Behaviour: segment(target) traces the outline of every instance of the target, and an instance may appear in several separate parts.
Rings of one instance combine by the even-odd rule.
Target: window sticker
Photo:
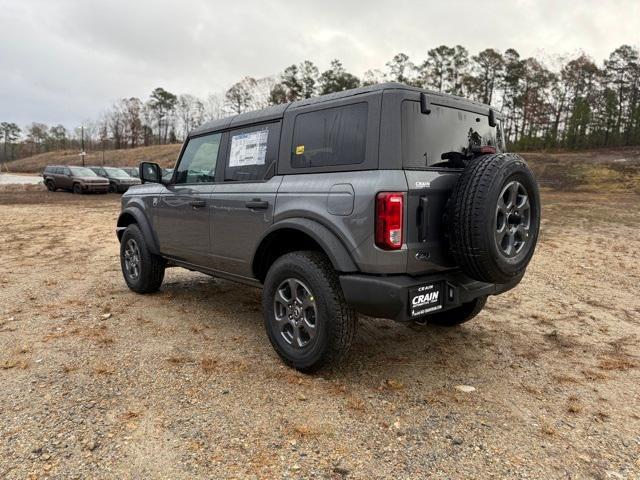
[[[304,154],[305,148],[305,146],[303,145],[297,145],[295,151],[296,155],[300,155]]]
[[[239,167],[253,165],[264,165],[266,156],[268,135],[268,129],[260,131],[240,134],[232,136],[229,161],[229,167]]]

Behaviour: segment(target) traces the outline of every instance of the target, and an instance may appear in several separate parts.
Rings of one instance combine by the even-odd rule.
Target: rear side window
[[[175,183],[180,184],[210,183],[215,181],[215,172],[222,133],[216,133],[193,138],[189,140],[177,168],[177,172],[175,178]]]
[[[224,177],[224,181],[258,181],[264,179],[270,167],[277,158],[280,128],[280,123],[270,123],[272,124],[257,125],[229,131],[229,146],[226,158]]]
[[[368,107],[367,102],[359,103],[300,114],[295,119],[291,157],[291,167],[300,168],[347,165],[364,163],[365,159]]]

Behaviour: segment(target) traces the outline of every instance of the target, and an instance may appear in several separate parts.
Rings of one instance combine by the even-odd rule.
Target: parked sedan
[[[108,179],[110,184],[109,191],[112,192],[124,192],[128,190],[128,188],[134,185],[138,185],[142,182],[137,178],[133,178],[123,170],[121,168],[111,167],[92,166],[88,168],[94,171],[98,175]]]

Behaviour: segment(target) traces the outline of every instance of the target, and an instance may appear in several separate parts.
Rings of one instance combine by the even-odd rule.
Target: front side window
[[[366,150],[366,137],[368,113],[368,106],[365,102],[310,112],[298,115],[295,120],[291,158],[291,164],[293,168],[303,168],[359,164],[364,162]]]
[[[221,133],[216,133],[193,138],[189,140],[179,163],[175,177],[175,183],[179,184],[210,183],[215,181],[215,172],[221,137]]]

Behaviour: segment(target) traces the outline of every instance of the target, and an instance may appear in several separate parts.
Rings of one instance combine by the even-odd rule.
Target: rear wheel
[[[351,346],[357,326],[357,315],[346,303],[335,271],[326,256],[315,251],[288,253],[279,258],[268,271],[263,290],[263,310],[265,326],[270,342],[283,361],[288,365],[302,371],[309,372],[336,365],[345,358]]]
[[[482,296],[453,309],[427,316],[414,322],[419,325],[426,325],[424,324],[450,327],[455,326],[466,322],[472,319],[479,314],[485,305],[487,298],[486,296]]]
[[[47,180],[45,183],[46,186],[49,191],[54,192],[55,192],[56,189],[55,184],[52,180]]]
[[[82,188],[80,184],[78,183],[74,183],[73,186],[72,190],[74,194],[82,194]]]
[[[120,246],[121,268],[125,281],[130,289],[138,293],[151,293],[157,291],[161,286],[164,276],[166,261],[161,257],[152,253],[149,249],[142,233],[136,224],[132,224],[127,227],[122,237]]]

